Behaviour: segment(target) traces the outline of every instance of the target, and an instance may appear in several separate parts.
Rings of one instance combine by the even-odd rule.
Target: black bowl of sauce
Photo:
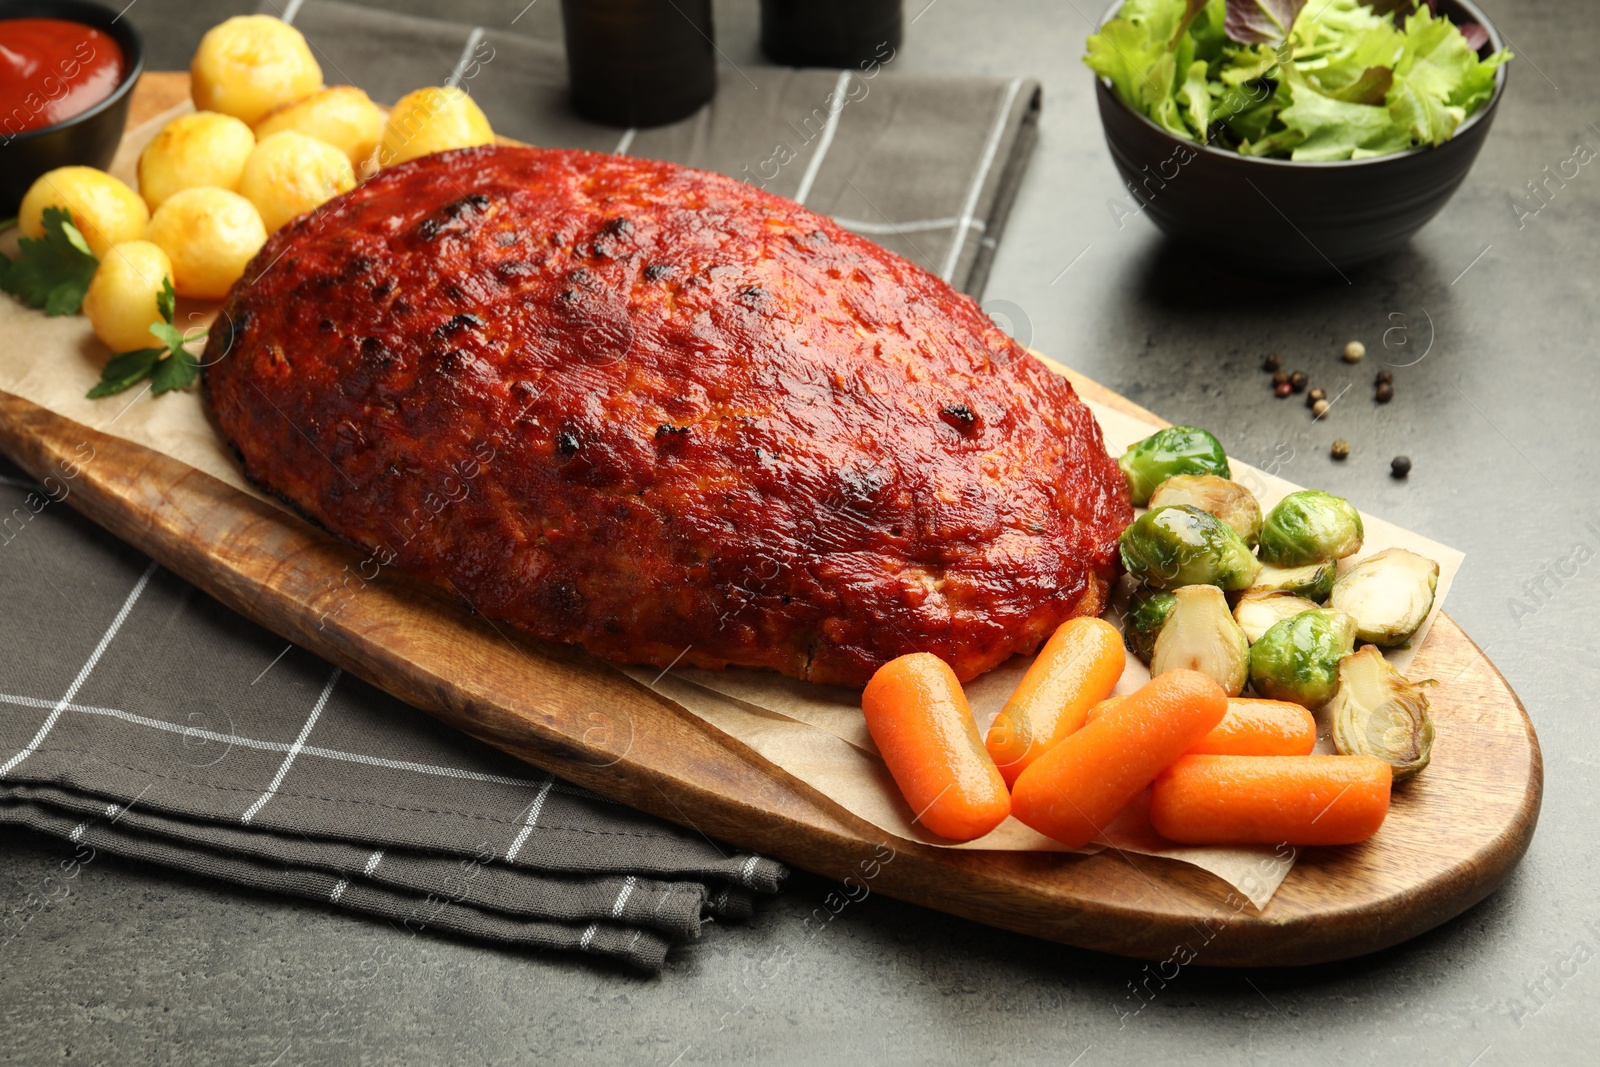
[[[82,165],[104,169],[110,165],[125,130],[132,89],[143,68],[143,44],[133,26],[116,11],[84,0],[0,0],[0,219],[14,215],[24,193],[41,174],[61,166]]]

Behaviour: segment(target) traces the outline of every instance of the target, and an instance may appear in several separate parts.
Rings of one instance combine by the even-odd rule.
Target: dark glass
[[[645,127],[662,125],[690,116],[713,97],[716,87],[716,57],[710,0],[562,0],[562,10],[573,107],[583,118],[620,127]]]
[[[902,0],[762,0],[761,44],[766,54],[776,63],[792,66],[855,67],[875,59],[880,61],[900,48],[903,30]]]

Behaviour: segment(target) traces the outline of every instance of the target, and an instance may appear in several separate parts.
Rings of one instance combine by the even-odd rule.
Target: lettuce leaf
[[[1332,0],[1312,13],[1316,16],[1297,23],[1293,40],[1295,48],[1293,61],[1296,71],[1310,79],[1323,92],[1331,95],[1357,84],[1374,67],[1391,68],[1402,48],[1401,35],[1391,19],[1379,17],[1356,0]]]
[[[1403,151],[1411,146],[1411,136],[1397,125],[1388,107],[1344,102],[1323,95],[1304,82],[1291,84],[1292,104],[1283,110],[1280,117],[1288,131],[1299,134],[1301,138],[1289,157],[1295,160],[1330,161],[1351,159],[1358,150],[1365,156]]]
[[[1272,45],[1286,40],[1301,10],[1305,7],[1307,0],[1227,0],[1226,31],[1231,39],[1240,43]]]
[[[1278,65],[1278,57],[1269,45],[1254,45],[1234,48],[1226,53],[1218,73],[1219,78],[1223,84],[1236,87],[1257,79],[1266,77],[1273,73]]]
[[[1177,99],[1184,107],[1189,126],[1195,136],[1203,143],[1208,140],[1211,111],[1211,98],[1207,77],[1207,63],[1201,59],[1190,64],[1186,77],[1177,94]]]
[[[1493,94],[1494,72],[1510,55],[1503,53],[1481,61],[1459,29],[1443,17],[1435,16],[1429,8],[1421,7],[1406,17],[1400,38],[1402,51],[1393,64],[1394,80],[1385,100],[1397,126],[1405,130],[1415,145],[1438,145],[1448,140],[1468,114]]]
[[[1383,104],[1391,87],[1395,80],[1393,71],[1389,67],[1376,66],[1366,68],[1359,79],[1344,86],[1326,93],[1331,98],[1345,102],[1375,105]]]
[[[1098,32],[1088,38],[1085,62],[1096,74],[1108,80],[1121,99],[1149,116],[1162,98],[1172,96],[1171,71],[1158,71],[1162,58],[1170,59],[1169,43],[1181,18],[1184,0],[1129,0],[1118,16],[1105,23]]]
[[[1442,16],[1436,16],[1424,6],[1406,18],[1401,39],[1405,51],[1394,63],[1395,76],[1406,79],[1420,92],[1469,115],[1492,96],[1496,69],[1511,58],[1511,52],[1503,50],[1485,60],[1480,60],[1466,35]]]
[[[1210,63],[1222,56],[1225,46],[1232,44],[1225,31],[1226,9],[1226,0],[1210,0],[1197,9],[1190,23],[1189,32],[1195,43],[1195,58],[1204,60]],[[1192,6],[1195,0],[1189,0]]]
[[[1276,119],[1281,110],[1281,106],[1271,99],[1262,104],[1240,111],[1228,120],[1229,131],[1241,142],[1241,153],[1245,144],[1264,141],[1268,135],[1267,131]]]
[[[1494,92],[1495,75],[1497,68],[1512,58],[1510,50],[1503,50],[1486,60],[1481,60],[1467,71],[1461,83],[1452,93],[1448,101],[1453,106],[1460,107],[1469,116],[1490,99]]]
[[[1190,17],[1188,0],[1129,0],[1114,18],[1088,39],[1085,63],[1096,73],[1108,79],[1120,97],[1172,134],[1189,139],[1195,139],[1180,113],[1177,98],[1179,69],[1186,70],[1195,45],[1186,31]]]
[[[1418,92],[1443,103],[1464,83],[1469,71],[1478,65],[1477,56],[1469,49],[1465,38],[1454,25],[1444,18],[1437,18],[1425,7],[1406,17],[1402,38],[1403,52],[1394,62],[1393,67],[1396,77],[1406,79]]]
[[[1404,132],[1410,145],[1439,145],[1448,140],[1465,117],[1463,109],[1448,106],[1412,78],[1397,75],[1386,96],[1387,108],[1396,127]]]

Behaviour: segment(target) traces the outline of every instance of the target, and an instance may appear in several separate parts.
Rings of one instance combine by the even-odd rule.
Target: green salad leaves
[[[1462,122],[1492,97],[1496,69],[1512,57],[1507,50],[1481,60],[1475,48],[1487,37],[1480,26],[1457,27],[1418,0],[1130,0],[1088,41],[1085,62],[1129,105],[1175,135],[1258,157],[1319,161],[1359,159],[1445,143]]]

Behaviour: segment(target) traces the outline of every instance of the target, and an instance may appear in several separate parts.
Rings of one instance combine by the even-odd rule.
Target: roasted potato
[[[204,186],[235,190],[245,163],[255,146],[255,136],[245,123],[228,115],[204,111],[176,118],[167,124],[146,147],[140,156],[138,171],[140,193],[152,211],[173,194],[183,189]]]
[[[266,116],[256,127],[256,136],[263,140],[275,133],[289,131],[300,133],[334,146],[344,152],[358,175],[371,158],[382,136],[384,125],[383,113],[364,91],[351,85],[330,86],[300,100],[280,106]]]
[[[234,192],[208,187],[197,187],[175,193],[156,210],[146,230],[146,239],[160,247],[171,260],[175,290],[181,296],[203,299],[219,299],[224,296],[268,237],[257,209],[248,199]]]
[[[67,166],[50,171],[40,176],[26,192],[18,210],[18,224],[24,236],[37,238],[44,234],[43,212],[48,207],[59,207],[69,211],[93,253],[101,258],[112,245],[140,237],[150,217],[149,210],[139,195],[119,180],[102,171],[83,166]]]
[[[162,249],[148,240],[121,242],[108,249],[93,277],[83,303],[83,309],[97,337],[115,353],[160,346],[160,342],[148,330],[152,324],[163,321],[156,302],[166,280],[172,277],[171,260]]]
[[[198,110],[220,112],[254,125],[275,107],[303,98],[322,86],[322,72],[300,32],[278,18],[260,15],[233,16],[206,32],[191,62],[192,96]]]
[[[494,143],[494,135],[484,114],[468,94],[458,88],[428,87],[406,94],[393,108],[385,125],[378,159],[380,166],[387,167],[436,152]]]
[[[344,153],[334,146],[297,132],[283,131],[264,138],[249,156],[238,189],[257,209],[269,234],[295,217],[354,187],[355,179],[353,168]]]

